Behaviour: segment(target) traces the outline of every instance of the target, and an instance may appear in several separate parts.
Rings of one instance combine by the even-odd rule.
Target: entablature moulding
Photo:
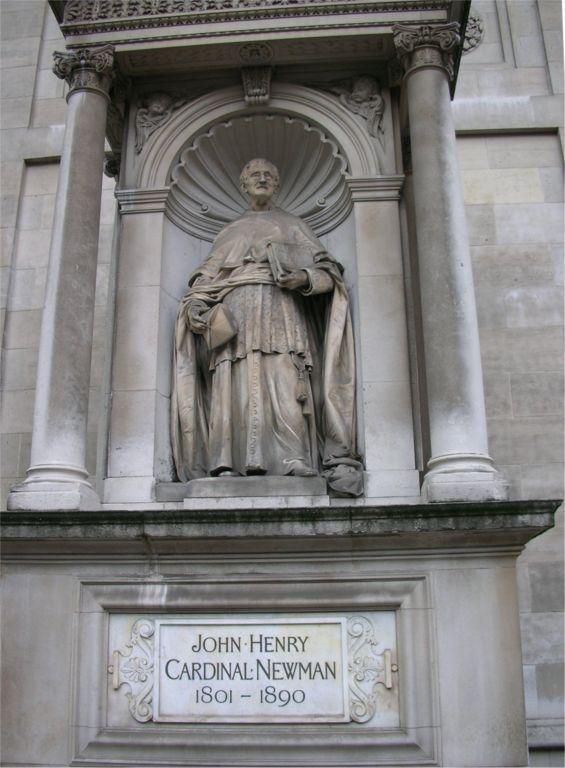
[[[69,47],[75,48],[111,44],[115,46],[119,69],[125,75],[134,76],[214,70],[263,65],[280,66],[298,64],[393,60],[396,56],[392,33],[393,26],[398,24],[429,25],[456,22],[464,29],[469,11],[470,0],[292,0],[163,0],[156,2],[141,0],[116,0],[84,2],[80,0],[50,0],[50,4],[58,20]]]

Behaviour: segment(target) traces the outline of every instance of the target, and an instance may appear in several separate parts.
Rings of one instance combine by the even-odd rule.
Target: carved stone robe
[[[249,211],[221,231],[208,258],[189,279],[189,289],[182,299],[175,329],[175,358],[171,409],[173,454],[179,480],[183,481],[229,471],[241,474],[302,474],[305,467],[327,477],[329,485],[339,493],[358,495],[362,492],[362,468],[355,447],[355,360],[349,304],[340,266],[329,256],[305,222],[279,209],[262,212]],[[231,312],[238,333],[222,346],[209,351],[202,337],[190,330],[187,312],[197,304],[202,310],[221,302]],[[290,271],[297,268],[306,270],[309,285],[297,292],[277,286],[273,272],[279,269]]]

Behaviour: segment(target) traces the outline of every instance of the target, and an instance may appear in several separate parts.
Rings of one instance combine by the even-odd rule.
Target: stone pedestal
[[[56,55],[55,73],[69,83],[67,122],[56,201],[45,302],[40,340],[30,467],[24,483],[12,489],[7,506],[15,510],[75,510],[96,508],[100,501],[89,483],[85,465],[87,421],[99,227],[107,107],[113,61],[113,48],[106,47]]]
[[[525,542],[551,526],[555,502],[407,506],[232,510],[225,504],[212,511],[124,511],[84,512],[6,513],[3,517],[4,567],[3,760],[23,764],[189,764],[194,766],[361,765],[526,766],[527,752],[515,562]],[[325,634],[320,627],[341,625],[347,654],[341,666],[335,649],[326,651],[337,677],[329,681],[337,691],[338,672],[347,682],[345,711],[333,702],[308,702],[310,716],[300,715],[301,693],[292,704],[292,714],[272,706],[265,718],[257,700],[250,719],[239,701],[217,700],[207,719],[197,712],[192,683],[180,678],[180,651],[172,653],[167,686],[183,694],[171,710],[155,685],[156,668],[162,668],[163,631],[180,638],[192,628],[193,644],[198,645],[198,627],[225,639],[235,624],[240,635],[254,633],[254,648],[225,647],[219,657],[206,641],[209,663],[232,662],[241,651],[277,674],[269,683],[277,689],[312,692],[324,676],[299,684],[291,675],[299,636]],[[243,679],[195,682],[202,694],[227,690],[246,696],[266,687],[249,673],[250,664]],[[291,651],[259,644],[259,635],[274,636],[278,628],[293,628]],[[286,666],[268,667],[282,652]],[[308,660],[317,658],[318,646],[310,643]]]
[[[459,43],[458,24],[439,24],[426,26],[397,25],[394,29],[395,44],[406,71],[404,83],[409,115],[414,197],[419,267],[425,365],[427,384],[431,453],[422,495],[429,501],[472,501],[505,499],[507,490],[489,455],[478,328],[472,270],[450,101],[449,80],[452,73],[452,55]]]

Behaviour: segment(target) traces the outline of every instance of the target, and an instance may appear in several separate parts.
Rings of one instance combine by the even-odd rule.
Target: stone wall
[[[563,181],[562,135],[557,130],[562,120],[562,42],[559,0],[479,0],[472,6],[482,16],[483,40],[462,59],[454,108],[472,249],[480,328],[491,455],[510,483],[512,499],[559,498],[563,495],[562,423],[563,403],[562,349]],[[64,45],[53,15],[43,0],[3,0],[1,61],[2,241],[1,273],[2,289],[2,507],[9,487],[23,478],[29,459],[37,349],[58,166],[64,131],[64,84],[50,73],[53,50]],[[563,649],[562,640],[563,582],[562,524],[530,544],[519,561],[526,702],[531,742],[539,750],[533,760],[554,760],[557,753],[546,750],[562,746],[558,728],[563,712]],[[113,182],[104,180],[89,417],[88,469],[94,474],[106,337],[106,305],[114,215]]]
[[[471,8],[482,16],[484,35],[482,42],[462,58],[454,104],[463,184],[472,249],[491,454],[510,484],[510,498],[563,498],[563,147],[562,104],[563,84],[561,3],[556,0],[502,2],[475,0]],[[518,561],[523,657],[531,765],[562,765],[563,681],[563,511],[555,529],[530,543]]]

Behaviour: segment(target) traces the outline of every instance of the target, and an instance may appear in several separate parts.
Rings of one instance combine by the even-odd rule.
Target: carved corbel
[[[106,129],[107,138],[111,148],[111,152],[105,162],[104,171],[106,175],[117,180],[119,175],[121,161],[126,105],[127,100],[130,90],[130,80],[117,72],[110,93],[110,102],[108,106]]]
[[[135,122],[135,133],[136,137],[135,146],[136,153],[139,154],[148,138],[160,127],[166,124],[176,110],[186,104],[188,100],[185,96],[158,91],[147,94],[139,99]]]
[[[462,53],[464,55],[471,52],[482,43],[484,35],[484,21],[478,12],[473,9],[469,15],[465,31]]]
[[[98,93],[108,98],[114,78],[114,47],[110,45],[105,46],[60,52],[56,51],[53,53],[54,61],[53,71],[56,76],[66,81],[69,86],[69,92],[66,100],[76,91],[89,91]]]
[[[241,68],[241,74],[245,101],[248,106],[267,104],[270,98],[270,89],[272,70],[271,66],[253,66]]]
[[[406,74],[416,69],[433,67],[440,68],[446,71],[450,80],[454,77],[453,54],[460,42],[459,25],[456,21],[449,23],[415,26],[398,24],[393,26],[393,38],[396,49]]]
[[[338,95],[340,101],[349,111],[360,116],[365,120],[368,134],[382,142],[384,135],[382,123],[385,107],[385,102],[381,94],[380,86],[377,80],[370,76],[364,75],[331,84],[329,91]]]

